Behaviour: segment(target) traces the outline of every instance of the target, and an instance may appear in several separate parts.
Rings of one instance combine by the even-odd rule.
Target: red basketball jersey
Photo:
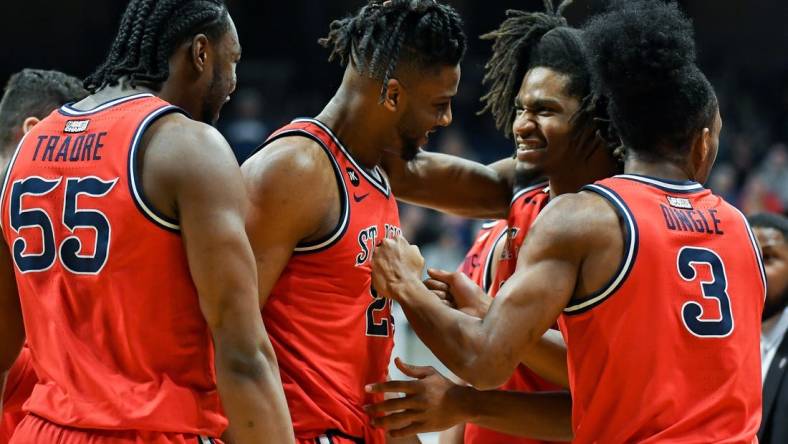
[[[520,247],[525,239],[532,223],[549,201],[548,182],[543,182],[526,188],[516,193],[512,201],[508,220],[509,232],[497,266],[494,282],[490,290],[495,295],[503,284],[515,272]]]
[[[635,175],[620,175],[583,188],[604,197],[618,213],[625,231],[623,260],[616,274],[603,289],[567,307],[559,322],[567,344],[570,383],[572,391],[575,443],[679,443],[754,443],[761,415],[760,326],[765,290],[765,280],[757,244],[742,213],[697,183],[670,181]]]
[[[497,259],[495,256],[496,247],[502,239],[506,236],[508,225],[506,220],[498,220],[484,223],[478,233],[473,243],[458,270],[469,277],[486,292],[489,292],[491,286],[494,280],[494,272]]]
[[[475,274],[468,274],[479,285],[485,284],[485,289],[494,297],[503,282],[514,273],[517,255],[531,225],[539,213],[549,201],[548,183],[544,182],[526,188],[516,193],[512,201],[509,218],[505,221],[498,221],[493,230],[499,230],[493,241],[489,241],[493,233],[484,238],[482,242],[477,241],[466,256],[466,265],[472,253],[488,259],[484,262],[484,266],[470,269]],[[543,379],[523,365],[519,365],[512,377],[499,389],[503,390],[523,392],[556,391],[563,389]],[[465,427],[464,444],[538,444],[547,442],[507,435],[469,423]],[[497,255],[495,252],[497,245],[504,243]],[[484,229],[479,233],[479,240],[486,234]],[[492,274],[496,276],[490,281],[485,281]],[[492,262],[497,260],[497,265],[493,267]]]
[[[109,102],[87,112],[65,106],[53,112],[24,137],[14,156],[2,190],[2,231],[13,258],[26,331],[34,369],[40,379],[24,409],[59,425],[87,429],[133,430],[198,434],[219,437],[226,426],[216,389],[211,335],[199,308],[197,293],[191,278],[177,222],[156,213],[144,198],[134,160],[143,132],[160,117],[180,110],[149,94],[137,94]]]
[[[274,287],[263,310],[263,318],[277,356],[284,388],[296,434],[299,439],[310,439],[325,434],[349,435],[373,443],[385,443],[384,430],[372,428],[363,406],[382,399],[378,396],[369,396],[364,389],[364,385],[385,380],[393,343],[393,322],[389,300],[377,296],[371,288],[371,256],[374,248],[382,239],[400,236],[398,208],[385,175],[379,168],[369,171],[358,165],[330,129],[315,119],[298,119],[274,133],[266,143],[285,137],[305,137],[319,143],[330,160],[338,184],[341,206],[341,218],[334,230],[322,240],[298,246]]]
[[[0,444],[9,442],[14,430],[26,415],[22,408],[23,403],[28,399],[34,387],[38,380],[32,365],[29,348],[25,345],[8,373],[5,389],[2,395],[2,414],[0,421]]]

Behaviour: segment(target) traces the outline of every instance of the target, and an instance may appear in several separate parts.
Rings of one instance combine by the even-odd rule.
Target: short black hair
[[[788,243],[788,218],[780,214],[774,213],[757,213],[747,217],[751,227],[770,228],[774,229],[782,233],[784,240]]]
[[[6,85],[0,105],[0,149],[6,150],[13,149],[17,142],[18,133],[15,128],[21,127],[24,119],[28,117],[44,118],[56,108],[66,103],[80,100],[87,96],[88,92],[84,89],[81,80],[58,71],[34,69],[25,69],[12,75]],[[9,154],[4,152],[0,155]]]
[[[630,0],[614,2],[609,11],[591,19],[584,29],[596,87],[609,99],[608,110],[613,123],[627,149],[651,159],[682,160],[686,155],[694,136],[712,123],[718,108],[717,100],[712,86],[696,64],[696,51],[692,23],[679,9],[676,3],[666,3],[661,0]]]
[[[331,22],[328,36],[317,41],[323,46],[331,49],[329,61],[338,59],[343,66],[351,62],[359,73],[382,82],[381,98],[385,95],[388,81],[395,73],[400,63],[422,68],[458,65],[464,56],[467,46],[467,39],[462,28],[462,21],[458,13],[451,7],[434,0],[371,0],[354,15]]]
[[[158,90],[163,82],[169,77],[169,59],[177,47],[197,34],[202,33],[212,39],[219,39],[229,28],[229,14],[223,0],[131,0],[122,17],[119,29],[106,59],[95,72],[85,79],[84,85],[91,93],[105,87],[117,85],[122,77],[126,77],[132,87],[141,84]]]

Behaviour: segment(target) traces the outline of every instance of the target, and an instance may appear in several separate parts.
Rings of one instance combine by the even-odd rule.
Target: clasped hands
[[[402,396],[364,407],[372,417],[373,425],[386,428],[392,437],[402,437],[424,432],[443,430],[470,419],[465,408],[467,396],[472,389],[454,383],[430,366],[415,366],[404,363],[398,357],[394,363],[405,375],[416,379],[408,381],[390,381],[367,385],[366,390],[370,393],[398,394]],[[372,258],[373,284],[378,295],[398,301],[404,305],[408,303],[406,296],[413,297],[412,289],[416,288],[417,297],[436,297],[445,305],[476,317],[484,317],[492,299],[463,273],[428,269],[429,278],[422,283],[421,279],[424,265],[424,260],[417,246],[410,245],[402,236],[394,239],[386,239],[376,248]]]

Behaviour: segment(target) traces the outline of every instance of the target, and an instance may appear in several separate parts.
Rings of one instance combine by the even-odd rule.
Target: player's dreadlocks
[[[117,85],[122,77],[126,77],[132,87],[142,83],[157,90],[169,75],[169,59],[178,46],[198,33],[203,33],[211,39],[218,39],[228,28],[229,24],[227,8],[222,0],[131,0],[123,15],[117,36],[113,42],[107,58],[94,73],[85,79],[84,87],[93,92],[104,87]]]
[[[631,0],[614,2],[610,11],[591,20],[584,31],[597,89],[609,98],[609,114],[627,148],[649,158],[683,159],[694,134],[712,124],[717,110],[717,100],[713,88],[696,64],[696,53],[692,23],[679,9],[676,3]]]
[[[581,107],[572,118],[576,137],[580,137],[585,129],[592,125],[598,135],[607,141],[608,147],[617,159],[623,160],[623,155],[617,135],[611,128],[606,113],[606,100],[592,90],[591,75],[581,30],[569,27],[563,15],[564,10],[572,4],[572,0],[564,0],[555,7],[553,0],[544,0],[545,12],[531,12],[516,10],[508,10],[506,19],[497,30],[482,35],[481,39],[493,41],[493,55],[485,67],[486,71],[483,83],[489,85],[488,91],[482,98],[485,107],[479,113],[491,112],[499,129],[504,130],[508,138],[511,131],[514,117],[514,103],[521,83],[527,71],[535,67],[545,67],[569,76],[568,94],[581,100]]]
[[[458,65],[466,52],[467,39],[462,29],[462,21],[459,15],[452,7],[441,4],[434,0],[370,0],[368,4],[360,9],[356,15],[333,21],[328,36],[317,41],[323,46],[331,49],[329,61],[338,59],[343,66],[350,62],[360,74],[382,81],[381,100],[386,93],[388,81],[392,78],[401,62],[419,68]]]

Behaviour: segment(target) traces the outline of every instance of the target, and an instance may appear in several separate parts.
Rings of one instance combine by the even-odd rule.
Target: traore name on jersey
[[[109,133],[105,131],[99,132],[90,132],[78,135],[46,134],[38,135],[35,149],[33,151],[32,160],[46,162],[67,162],[90,161],[101,160],[101,149],[104,148],[104,139]]]

